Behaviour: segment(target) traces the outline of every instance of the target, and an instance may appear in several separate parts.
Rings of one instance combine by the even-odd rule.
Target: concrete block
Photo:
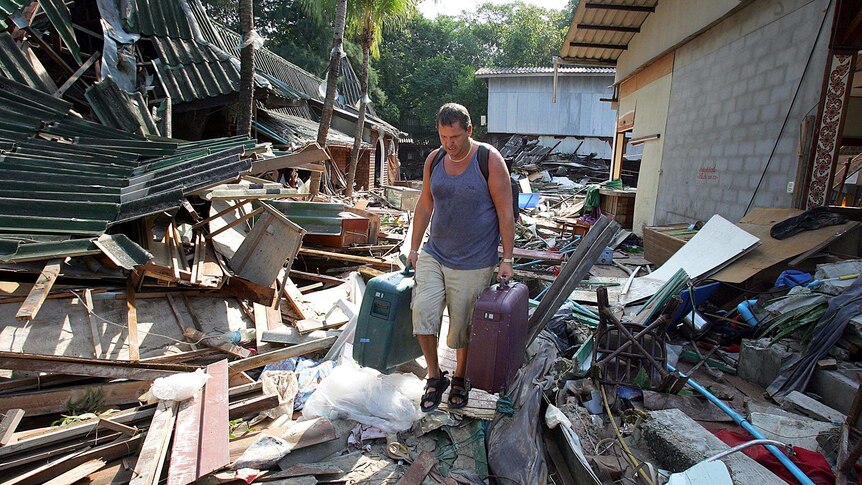
[[[856,379],[847,375],[840,370],[824,370],[816,369],[813,373],[812,378],[806,390],[821,397],[823,404],[841,413],[848,414],[859,385]]]
[[[737,369],[739,377],[757,384],[765,388],[775,379],[783,363],[793,356],[793,352],[780,342],[769,347],[769,339],[751,340],[743,339]]]
[[[819,446],[816,438],[822,434],[838,434],[840,426],[837,426],[833,423],[826,423],[801,416],[791,417],[760,413],[751,413],[750,422],[768,439],[772,439],[817,452]]]
[[[681,411],[674,409],[649,412],[649,418],[642,426],[644,445],[649,447],[661,466],[673,472],[681,472],[718,453],[727,450],[728,446]],[[782,483],[780,479],[767,469],[742,453],[735,453],[722,459],[730,471],[734,484],[745,485],[753,485]]]
[[[804,394],[797,391],[791,391],[785,398],[781,404],[783,409],[789,410],[809,417],[816,420],[829,423],[840,424],[846,420],[846,415],[821,403],[814,399]]]

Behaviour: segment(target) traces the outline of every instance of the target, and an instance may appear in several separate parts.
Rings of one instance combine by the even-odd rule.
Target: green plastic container
[[[373,368],[384,373],[389,373],[398,365],[414,360],[422,355],[421,349],[413,333],[411,306],[412,292],[414,284],[414,273],[409,265],[402,271],[390,273],[376,277],[368,282],[358,316],[353,349],[353,357],[360,365]]]

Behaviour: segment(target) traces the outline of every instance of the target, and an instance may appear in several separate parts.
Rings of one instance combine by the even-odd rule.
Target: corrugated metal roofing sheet
[[[256,129],[270,138],[290,147],[299,148],[316,140],[319,127],[317,122],[304,118],[271,110],[258,108],[258,114],[253,122]],[[353,146],[353,138],[330,127],[327,139],[327,145]]]
[[[194,38],[192,25],[190,23],[190,16],[186,15],[185,8],[187,4],[185,0],[130,0],[131,11],[123,21],[127,31],[152,36],[157,36],[179,38],[190,40]]]
[[[82,61],[80,47],[77,40],[75,32],[72,26],[71,14],[64,0],[41,0],[40,5],[44,12],[75,59],[80,65]]]
[[[475,74],[479,78],[527,75],[551,75],[555,72],[553,67],[488,67],[478,69]],[[611,67],[583,66],[559,66],[558,73],[562,75],[575,75],[579,74],[590,75],[613,75],[615,72],[615,68]]]
[[[0,23],[0,29],[5,29],[8,25],[5,19],[29,3],[33,0],[0,0]]]
[[[238,60],[208,41],[195,41],[162,37],[153,37],[152,41],[161,62],[155,64],[164,87],[175,103],[187,102],[230,94],[240,90],[240,66]],[[255,84],[257,88],[269,89],[279,97],[287,99],[303,99],[304,95],[277,79],[270,78],[259,71],[255,75]]]
[[[0,261],[15,261],[43,259],[47,257],[92,254],[97,251],[91,240],[105,232],[112,225],[179,206],[183,197],[194,191],[236,179],[251,169],[251,159],[240,159],[243,152],[257,145],[254,141],[239,136],[191,143],[168,141],[154,142],[132,137],[126,133],[73,117],[70,113],[70,104],[22,84],[0,77],[0,112],[18,124],[8,123],[9,131],[24,138],[7,144],[10,151],[0,157]],[[35,134],[58,126],[72,133],[87,133],[95,136],[76,136],[73,143],[31,138]]]
[[[102,81],[94,84],[86,90],[85,96],[92,110],[103,124],[125,131],[142,135],[152,135],[159,136],[160,133],[143,97],[140,92],[129,94],[120,89],[110,76]]]
[[[9,33],[3,32],[0,35],[0,74],[6,77],[40,90],[45,92],[49,92],[47,85],[43,82],[24,55]]]
[[[630,41],[637,33],[649,14],[655,10],[658,0],[602,0],[579,2],[563,44],[560,50],[560,57],[571,62],[592,63],[615,65],[620,54],[626,50]]]

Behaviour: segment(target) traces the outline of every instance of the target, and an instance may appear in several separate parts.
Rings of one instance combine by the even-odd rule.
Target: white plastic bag
[[[151,387],[150,392],[154,397],[160,400],[164,400],[183,401],[190,398],[207,383],[210,377],[203,369],[198,369],[194,372],[188,373],[180,373],[165,377],[155,379]]]
[[[345,363],[333,369],[330,375],[322,381],[317,389],[307,401],[303,410],[303,418],[320,417],[330,419],[347,418],[363,424],[374,426],[388,433],[393,433],[407,430],[424,415],[418,406],[423,390],[423,381],[411,374],[399,374],[383,375],[373,369],[360,367],[353,363]]]

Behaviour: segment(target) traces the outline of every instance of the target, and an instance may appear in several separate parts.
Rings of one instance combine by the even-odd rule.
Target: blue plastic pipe
[[[717,406],[729,416],[740,426],[757,439],[765,439],[764,435],[761,433],[742,416],[732,409],[702,386],[692,379],[688,377],[687,384],[700,393]],[[798,481],[804,485],[814,485],[814,482],[791,461],[783,452],[773,445],[765,445],[765,448],[777,458],[781,464],[785,466]],[[672,372],[677,371],[668,363],[667,368]]]

